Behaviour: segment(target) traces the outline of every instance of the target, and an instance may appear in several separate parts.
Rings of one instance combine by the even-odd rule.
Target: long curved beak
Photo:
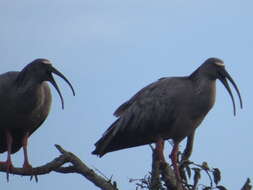
[[[75,92],[73,87],[69,81],[65,76],[52,66],[51,65],[50,70],[51,72],[57,75],[63,79],[70,87],[72,91],[73,95],[74,96],[75,96]],[[52,75],[50,76],[50,80],[49,80],[51,83],[55,88],[60,97],[62,105],[62,109],[64,109],[64,100],[62,95],[57,84],[54,79]]]
[[[229,74],[225,69],[225,68],[221,70],[220,69],[219,75],[220,73],[219,78],[220,80],[227,90],[232,100],[233,106],[234,115],[236,115],[236,108],[234,98],[229,85],[227,81],[227,79],[231,82],[236,91],[239,98],[240,103],[240,107],[243,108],[243,105],[241,96],[238,88],[236,84],[232,78]]]

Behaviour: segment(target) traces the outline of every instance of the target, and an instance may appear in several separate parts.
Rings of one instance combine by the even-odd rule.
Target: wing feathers
[[[145,87],[137,93],[129,100],[121,105],[113,114],[119,117],[106,131],[102,138],[95,144],[96,148],[92,153],[101,156],[108,152],[126,148],[138,146],[155,142],[157,138],[163,135],[170,132],[170,128],[175,120],[175,112],[176,103],[173,101],[175,97],[175,91],[173,91],[173,88],[185,88],[180,86],[181,82],[177,82],[183,78],[164,78]]]

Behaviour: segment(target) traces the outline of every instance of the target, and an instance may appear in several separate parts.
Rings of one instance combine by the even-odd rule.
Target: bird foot
[[[14,168],[11,162],[7,162],[6,165],[6,170],[7,178],[7,182],[9,182],[9,175],[10,171]]]
[[[31,170],[33,168],[32,165],[27,162],[26,161],[23,165],[23,169],[26,170]]]
[[[9,181],[9,175],[10,171],[14,168],[11,161],[4,161],[6,162],[2,161],[1,160],[0,165],[4,165],[6,170],[6,177],[8,183]]]
[[[32,172],[33,167],[31,166],[33,165],[29,164],[29,162],[24,162],[23,167],[24,170],[27,171],[31,171]],[[32,178],[34,177],[36,182],[38,182],[38,176],[37,175],[33,175],[33,173],[30,177],[30,180],[34,179]]]

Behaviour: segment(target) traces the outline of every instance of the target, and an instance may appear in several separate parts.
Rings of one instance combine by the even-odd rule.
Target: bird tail
[[[142,129],[144,128],[138,127],[136,128],[137,124],[135,125],[132,124],[137,122],[133,122],[133,117],[129,117],[128,119],[124,119],[120,118],[115,121],[106,131],[102,137],[102,138],[98,140],[95,144],[96,148],[95,149],[92,153],[101,157],[107,153],[123,149],[128,148],[139,146],[155,142],[156,141],[156,137],[154,135],[155,133],[152,126],[152,123],[146,125],[152,130],[146,131]],[[133,130],[133,125],[134,127],[135,130]]]
[[[91,153],[97,155],[100,157],[101,157],[108,152],[111,152],[107,150],[108,148],[108,146],[112,140],[116,133],[118,128],[117,129],[116,125],[119,119],[117,119],[105,132],[102,137],[103,138],[101,138],[95,143],[95,147],[96,147],[94,151]]]

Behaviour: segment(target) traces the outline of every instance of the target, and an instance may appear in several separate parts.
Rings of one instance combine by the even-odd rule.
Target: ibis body
[[[238,89],[232,78],[226,71],[223,61],[217,58],[209,58],[196,70],[190,76],[180,77],[170,77],[162,78],[155,82],[145,87],[135,94],[132,98],[121,105],[114,113],[118,118],[106,131],[102,137],[95,144],[96,148],[92,153],[101,156],[109,152],[156,142],[158,144],[161,140],[172,139],[174,143],[172,154],[172,161],[177,177],[179,177],[178,169],[176,163],[176,159],[178,148],[178,144],[186,137],[193,137],[195,130],[200,124],[213,106],[215,102],[216,90],[216,79],[220,79],[228,91],[232,99],[235,114],[235,108],[234,99],[226,79],[228,79],[234,86],[239,96],[242,107],[241,97]]]
[[[0,75],[0,88],[2,93],[0,95],[0,111],[1,115],[0,124],[0,153],[7,151],[7,138],[5,134],[6,130],[12,135],[13,140],[11,148],[11,153],[16,153],[22,146],[22,140],[27,132],[29,137],[44,121],[48,115],[50,108],[52,99],[49,86],[46,82],[42,82],[42,84],[33,84],[31,89],[25,89],[15,84],[16,83],[15,79],[16,79],[19,73],[17,72],[8,72],[8,73]]]
[[[32,133],[38,129],[47,117],[49,113],[52,100],[50,89],[46,81],[51,82],[59,94],[62,101],[62,108],[64,105],[63,98],[56,83],[53,78],[52,73],[56,74],[65,80],[70,86],[74,94],[73,88],[69,81],[58,71],[57,71],[47,59],[36,59],[25,67],[21,72],[8,72],[0,75],[0,115],[1,113],[0,122],[0,154],[6,151],[8,152],[7,161],[2,163],[7,164],[7,180],[8,178],[8,173],[12,166],[10,154],[16,153],[22,146],[24,149],[24,155],[25,159],[23,167],[29,169],[31,166],[28,161],[27,150],[27,144],[28,138]]]

